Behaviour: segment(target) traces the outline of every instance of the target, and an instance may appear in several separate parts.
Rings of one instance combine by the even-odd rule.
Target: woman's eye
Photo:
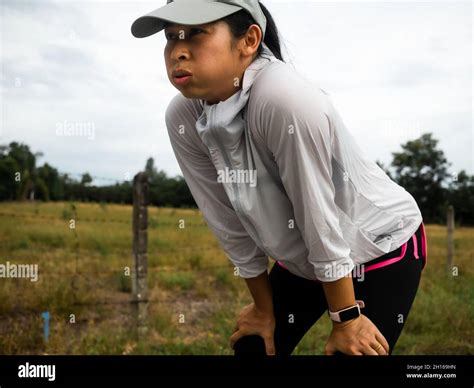
[[[191,34],[196,34],[201,32],[205,32],[201,29],[197,28],[193,28],[192,30],[191,28]]]
[[[174,33],[169,33],[165,34],[167,40],[185,39],[185,36],[184,31],[179,34],[178,35]],[[189,34],[190,36],[193,35],[200,33],[205,32],[205,31],[199,28],[191,28]]]

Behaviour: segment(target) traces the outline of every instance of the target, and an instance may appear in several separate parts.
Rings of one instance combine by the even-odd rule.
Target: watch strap
[[[336,322],[344,322],[356,318],[361,315],[361,313],[360,309],[364,307],[366,307],[365,306],[364,302],[360,300],[356,300],[356,304],[342,309],[334,312],[332,312],[328,310],[329,315],[331,319],[332,320]]]

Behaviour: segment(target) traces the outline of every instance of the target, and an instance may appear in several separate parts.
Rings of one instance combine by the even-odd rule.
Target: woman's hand
[[[230,338],[230,345],[233,350],[234,345],[241,337],[249,335],[258,335],[263,338],[265,345],[267,355],[275,355],[274,335],[275,325],[275,320],[273,312],[271,309],[264,311],[257,308],[254,303],[246,306],[240,312],[234,332]]]
[[[347,322],[339,323],[333,321],[333,328],[325,348],[325,355],[333,355],[337,350],[348,355],[388,355],[389,350],[389,346],[385,338],[373,323],[365,315],[360,315],[359,317]]]

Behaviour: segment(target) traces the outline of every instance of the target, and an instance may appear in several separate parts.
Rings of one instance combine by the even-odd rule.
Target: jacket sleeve
[[[332,180],[332,145],[333,131],[328,113],[331,105],[329,98],[323,90],[309,86],[307,82],[295,77],[291,78],[285,75],[285,82],[275,82],[261,81],[271,84],[273,88],[263,88],[256,96],[256,105],[260,106],[257,123],[257,133],[272,153],[279,170],[282,182],[293,206],[295,221],[302,233],[302,236],[309,253],[308,260],[313,266],[315,275],[319,281],[335,281],[349,274],[354,269],[354,261],[349,257],[350,247],[343,237],[335,202],[335,190]]]
[[[195,123],[202,110],[198,101],[185,98],[180,92],[170,103],[166,112],[166,125],[173,150],[186,182],[192,194],[208,225],[218,240],[230,261],[237,267],[240,277],[245,278],[256,277],[268,269],[268,256],[258,247],[245,230],[231,204],[222,184],[218,182],[216,169],[210,158],[208,150],[202,142],[195,128]]]

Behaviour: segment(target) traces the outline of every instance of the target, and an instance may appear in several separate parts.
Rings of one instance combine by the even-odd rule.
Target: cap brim
[[[138,38],[146,37],[161,31],[164,27],[166,22],[187,25],[196,25],[209,23],[230,15],[241,10],[241,7],[223,3],[209,2],[204,3],[202,2],[172,2],[139,18],[132,24],[131,31],[133,35]]]

